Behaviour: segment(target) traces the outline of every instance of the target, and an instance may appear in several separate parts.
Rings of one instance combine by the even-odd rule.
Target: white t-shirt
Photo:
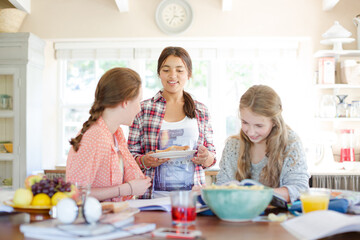
[[[162,197],[169,194],[169,191],[180,190],[191,190],[194,184],[194,177],[195,165],[191,160],[194,156],[189,156],[187,157],[170,159],[170,160],[157,167],[155,171],[154,184],[154,197]],[[164,120],[160,131],[159,144],[158,144],[160,151],[174,145],[179,146],[188,146],[192,149],[196,149],[199,133],[198,126],[196,118],[192,119],[185,117],[184,119],[178,122],[167,122]]]

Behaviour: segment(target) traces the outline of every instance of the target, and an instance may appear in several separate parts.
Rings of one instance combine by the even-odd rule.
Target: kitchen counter
[[[360,191],[360,162],[348,163],[344,163],[346,164],[334,162],[327,166],[319,166],[308,169],[311,175],[311,179],[310,183],[311,187],[339,189],[356,191]]]
[[[308,167],[311,175],[360,175],[360,162],[346,162],[342,163],[333,161],[327,161],[326,163],[314,166],[309,165]]]

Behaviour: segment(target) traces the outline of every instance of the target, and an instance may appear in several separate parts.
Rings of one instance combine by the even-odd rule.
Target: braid
[[[96,101],[93,105],[89,112],[90,114],[90,115],[89,119],[85,122],[84,123],[79,135],[77,137],[73,138],[69,141],[70,143],[73,147],[75,151],[76,152],[77,152],[80,146],[80,143],[82,138],[85,133],[99,118],[104,110],[104,107],[99,105]]]
[[[127,100],[131,100],[138,96],[141,88],[141,79],[139,75],[134,71],[128,68],[112,68],[103,74],[98,83],[95,92],[95,99],[93,104],[89,112],[90,116],[86,122],[84,122],[81,130],[79,135],[69,141],[76,153],[80,147],[80,143],[83,136],[90,127],[102,116],[105,109],[108,108],[115,108],[118,104]]]

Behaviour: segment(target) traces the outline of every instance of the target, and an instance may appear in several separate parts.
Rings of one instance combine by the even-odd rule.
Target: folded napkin
[[[0,212],[12,212],[14,209],[13,208],[9,206],[3,205],[0,204]]]
[[[342,213],[346,213],[348,209],[349,204],[348,200],[344,199],[332,199],[329,201],[329,205],[328,210],[331,210],[336,211]],[[295,215],[299,215],[295,212],[302,212],[301,203],[301,201],[300,200],[296,200],[288,210],[293,214]]]

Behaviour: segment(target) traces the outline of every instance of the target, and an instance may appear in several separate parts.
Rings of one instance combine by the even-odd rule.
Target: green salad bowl
[[[267,207],[271,201],[273,196],[273,188],[263,187],[265,188],[260,190],[250,189],[202,189],[202,197],[206,204],[211,209],[214,214],[222,220],[236,222],[249,221],[261,214]]]

